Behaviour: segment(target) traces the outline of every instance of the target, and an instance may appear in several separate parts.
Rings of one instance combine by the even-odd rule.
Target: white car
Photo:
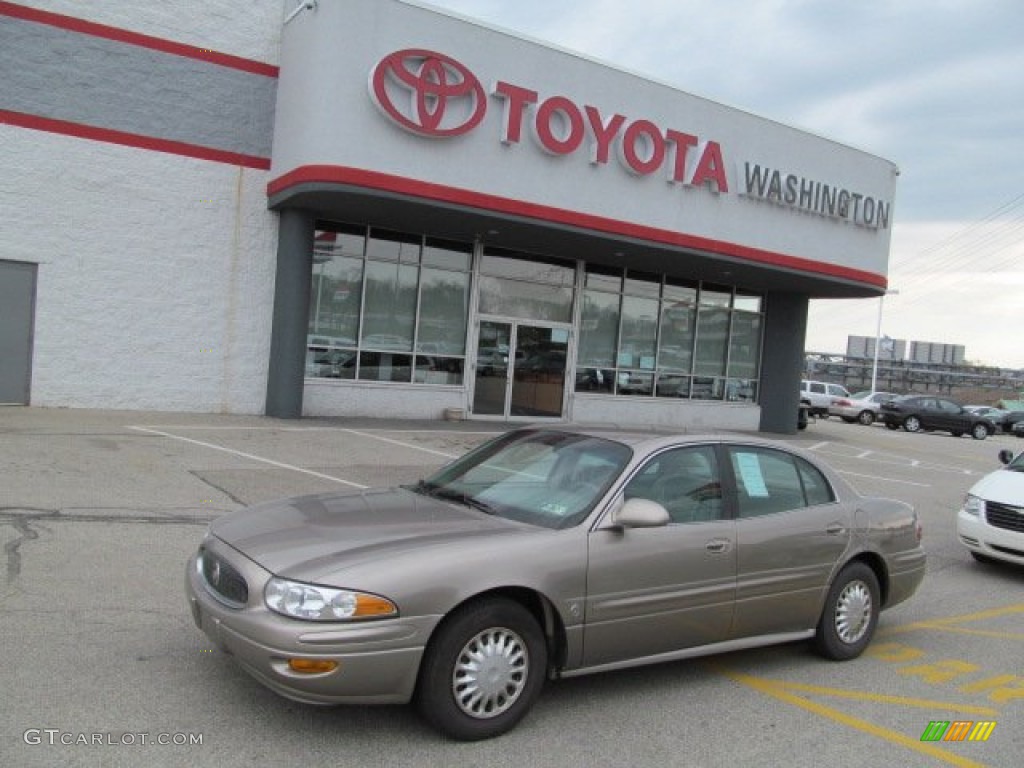
[[[872,425],[880,413],[881,403],[896,398],[897,394],[885,392],[873,392],[863,391],[852,394],[848,397],[833,398],[828,409],[829,415],[839,416],[844,422],[851,423],[858,422],[864,425]]]
[[[975,559],[982,562],[1003,561],[1024,566],[1024,452],[1018,454],[1015,459],[1010,449],[1003,449],[999,454],[1000,459],[1006,466],[985,476],[970,489],[957,516],[957,531],[960,541],[968,548]]]

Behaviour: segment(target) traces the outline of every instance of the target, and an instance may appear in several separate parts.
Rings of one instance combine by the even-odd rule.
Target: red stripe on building
[[[205,62],[254,74],[274,78],[279,77],[279,67],[261,62],[180,43],[47,11],[43,11],[0,0],[0,15],[47,25],[76,32]]]
[[[0,109],[0,123],[92,140],[189,157],[209,161],[269,171],[271,159],[216,149],[193,144],[130,133]]]
[[[427,200],[459,205],[615,235],[639,239],[652,243],[715,253],[765,265],[848,280],[885,289],[888,283],[885,276],[874,273],[731,243],[554,207],[365,170],[338,166],[313,165],[300,167],[268,183],[268,196],[273,196],[305,183],[348,185],[406,195]]]

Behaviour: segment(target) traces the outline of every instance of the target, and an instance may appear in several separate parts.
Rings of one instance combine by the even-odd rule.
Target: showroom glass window
[[[320,223],[314,238],[313,277],[306,368],[307,377],[449,385],[462,385],[465,364],[465,343],[468,318],[472,245],[375,228]]]
[[[623,395],[742,401],[756,401],[763,325],[763,298],[759,295],[724,286],[588,264],[585,277],[576,378],[576,391],[601,391]]]
[[[483,253],[480,269],[479,314],[492,315],[570,324],[572,320],[572,304],[576,264],[562,260],[490,247],[486,247]]]

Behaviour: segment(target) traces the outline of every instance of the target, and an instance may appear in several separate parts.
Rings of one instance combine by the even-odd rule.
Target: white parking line
[[[458,456],[442,452],[415,445],[369,433],[350,429],[341,429],[340,431],[367,438],[372,439],[406,448],[449,459],[453,459]]]
[[[325,474],[317,472],[252,454],[201,441],[172,434],[168,432],[140,426],[129,426],[130,429],[171,439],[219,451],[279,468],[285,469],[341,484],[361,490],[370,487]]]
[[[906,485],[923,488],[929,488],[933,485],[902,480],[898,480],[881,476],[863,474],[841,470],[837,470],[838,474],[893,483]]]

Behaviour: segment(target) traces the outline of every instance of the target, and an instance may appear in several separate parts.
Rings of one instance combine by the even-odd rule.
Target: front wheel
[[[873,412],[869,410],[863,410],[858,416],[858,420],[860,424],[867,426],[871,426],[875,420],[875,416]]]
[[[914,433],[921,431],[922,425],[920,419],[915,416],[909,416],[904,420],[903,427],[907,432]]]
[[[982,423],[978,423],[972,427],[971,433],[974,440],[983,440],[987,438],[989,434],[988,426]]]
[[[457,740],[474,741],[499,735],[513,728],[530,709],[542,689],[547,666],[547,647],[543,632],[532,614],[516,602],[501,597],[469,604],[458,610],[445,620],[428,646],[421,668],[416,697],[417,710],[425,720],[443,733]]]
[[[872,569],[862,562],[852,562],[842,569],[831,586],[817,627],[814,642],[817,651],[824,657],[834,660],[846,660],[858,657],[870,642],[876,627],[880,610],[880,591],[877,577]]]

